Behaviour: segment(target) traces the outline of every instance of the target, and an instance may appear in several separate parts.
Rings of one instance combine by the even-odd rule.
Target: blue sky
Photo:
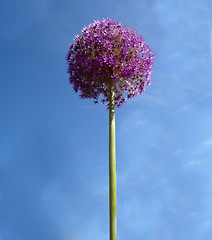
[[[116,111],[117,166],[118,208],[118,239],[149,240],[210,240],[212,235],[212,126],[212,80],[212,2],[208,0],[87,0],[70,1],[48,0],[0,0],[0,55],[1,59],[0,72],[1,85],[0,104],[1,109],[0,140],[0,240],[89,240],[100,239],[105,240],[109,238],[108,209],[108,112],[105,105],[94,105],[92,101],[80,99],[73,91],[69,84],[65,56],[68,50],[68,45],[83,27],[94,21],[109,17],[129,27],[136,28],[156,54],[152,83],[144,94],[129,101]]]

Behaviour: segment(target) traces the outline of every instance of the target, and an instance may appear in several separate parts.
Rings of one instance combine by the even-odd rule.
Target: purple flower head
[[[102,21],[96,21],[83,29],[82,34],[75,36],[74,44],[70,44],[69,50],[66,58],[68,65],[69,80],[75,91],[80,93],[80,97],[84,99],[86,98],[90,99],[93,98],[95,103],[98,103],[100,97],[102,97],[101,102],[104,103],[109,103],[109,83],[111,83],[113,87],[115,95],[115,104],[118,108],[128,99],[144,92],[146,85],[150,85],[151,74],[153,63],[154,54],[150,48],[146,45],[143,37],[138,34],[135,29],[129,29],[113,20],[107,18]]]

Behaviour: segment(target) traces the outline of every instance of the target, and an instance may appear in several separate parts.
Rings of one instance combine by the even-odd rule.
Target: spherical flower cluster
[[[115,95],[115,106],[120,107],[126,100],[144,92],[145,86],[150,84],[151,73],[152,69],[154,54],[145,42],[143,37],[138,34],[135,29],[129,29],[111,19],[107,18],[102,21],[96,21],[83,29],[82,34],[75,36],[74,44],[70,44],[69,51],[66,57],[68,65],[69,80],[75,91],[80,93],[80,97],[89,99],[93,98],[95,103],[98,103],[100,98],[102,103],[109,103],[109,84],[112,84]]]

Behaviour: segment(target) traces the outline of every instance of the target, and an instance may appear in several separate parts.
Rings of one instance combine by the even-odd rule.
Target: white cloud
[[[191,161],[186,164],[187,165],[198,165],[202,163],[202,161]]]
[[[181,221],[182,223],[189,220],[194,218],[197,217],[198,213],[197,215],[197,212],[193,212],[184,217]]]
[[[145,94],[134,99],[132,100],[136,101],[139,101],[143,103],[144,102],[148,107],[150,106],[154,108],[161,107],[165,108],[169,108],[170,105],[166,100],[162,94],[164,94],[160,91],[156,92],[155,92],[150,95],[151,94]]]
[[[138,120],[133,122],[125,122],[123,125],[123,131],[125,132],[129,132],[140,126],[144,124],[144,122],[140,120]]]
[[[186,104],[180,107],[171,114],[171,116],[173,116],[181,113],[187,111],[190,107],[191,109],[192,104]]]
[[[166,184],[168,181],[168,180],[169,179],[165,178],[163,179],[162,179],[155,184],[152,188],[154,188],[161,187],[161,186]]]
[[[204,142],[203,141],[202,148],[205,148],[212,147],[212,138],[209,139]]]
[[[212,222],[206,221],[208,222],[204,222],[202,227],[212,227]]]
[[[199,145],[194,152],[196,154],[207,153],[212,152],[212,137],[209,137],[209,138],[205,140],[201,143]],[[202,160],[202,159],[199,161],[193,161],[189,162],[190,166],[192,164],[196,164],[203,163],[211,161],[211,159]]]
[[[124,134],[125,133],[129,132],[145,124],[145,121],[141,115],[139,111],[134,111],[134,112],[127,116],[125,118],[122,122],[121,125],[122,123],[121,130]]]
[[[185,164],[188,166],[194,166],[204,164],[212,161],[210,160],[212,159],[202,159],[200,160],[190,161],[187,163]]]
[[[168,157],[169,158],[176,157],[174,156],[178,155],[184,151],[181,149],[177,149],[173,151]]]

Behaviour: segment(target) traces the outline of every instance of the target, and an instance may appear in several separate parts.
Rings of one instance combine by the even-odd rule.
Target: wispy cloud
[[[209,162],[212,162],[212,160],[210,159],[202,159],[200,160],[196,160],[187,162],[186,165],[189,166],[195,166],[205,164]]]
[[[207,221],[208,222],[204,222],[202,225],[202,228],[205,228],[210,227],[211,229],[212,225],[212,220],[211,222]]]
[[[209,139],[202,143],[202,148],[205,148],[212,147],[212,138]]]
[[[171,153],[171,154],[167,156],[168,159],[172,158],[182,153],[183,151],[184,150],[180,148],[175,150]]]
[[[123,131],[124,132],[129,132],[139,127],[144,124],[144,122],[140,120],[136,120],[138,121],[132,122],[128,121],[130,122],[125,122],[123,126],[122,125]]]
[[[198,216],[197,212],[192,212],[190,213],[184,217],[182,218],[181,223],[185,223],[184,222],[192,219]]]
[[[201,143],[200,144],[195,151],[195,153],[202,153],[211,152],[212,150],[212,137],[210,137],[208,138]]]
[[[186,111],[194,105],[190,103],[191,104],[186,104],[180,107],[170,114],[170,116],[175,116],[173,115],[181,114],[181,113]]]
[[[122,122],[121,123],[121,132],[123,133],[127,133],[133,130],[137,129],[142,126],[146,124],[146,119],[141,115],[140,111],[136,111],[138,110],[134,111],[130,114],[131,115],[126,116]]]
[[[155,184],[152,188],[155,188],[160,187],[168,183],[168,179],[167,178],[163,178],[165,179],[162,179]]]

